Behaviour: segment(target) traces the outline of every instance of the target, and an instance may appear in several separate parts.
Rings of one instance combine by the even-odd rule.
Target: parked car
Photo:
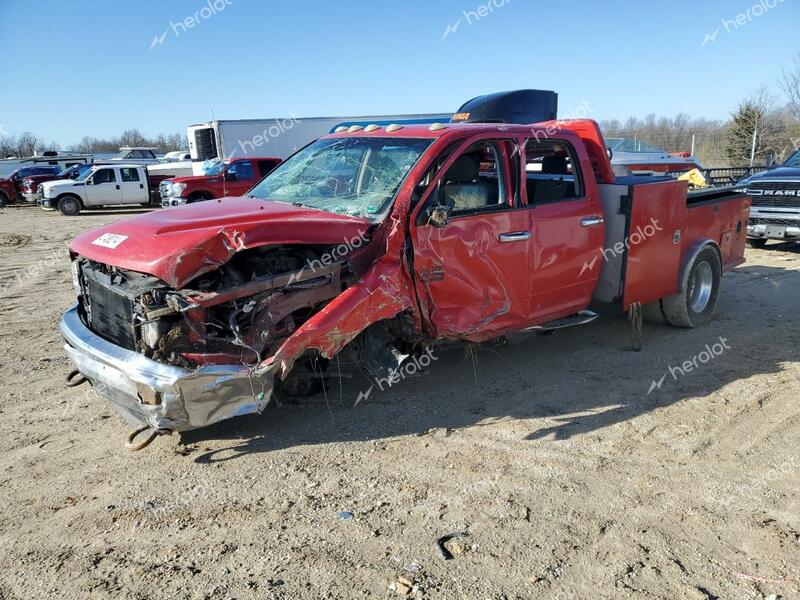
[[[548,330],[588,323],[598,316],[588,309],[593,300],[615,304],[631,313],[679,327],[701,327],[715,315],[723,273],[742,263],[750,198],[731,190],[687,193],[687,183],[666,178],[614,176],[597,123],[586,120],[519,125],[498,122],[486,114],[487,123],[371,128],[325,135],[284,162],[242,198],[199,203],[122,220],[79,236],[70,246],[77,304],[66,311],[61,326],[68,354],[78,371],[133,425],[150,439],[160,432],[194,429],[236,416],[263,411],[274,392],[302,395],[312,391],[331,361],[343,351],[377,381],[395,377],[404,363],[444,340],[487,341],[515,332]]]
[[[25,178],[33,176],[45,175],[50,176],[57,175],[61,169],[57,166],[42,166],[24,167],[16,170],[10,174],[8,178],[0,178],[0,208],[5,206],[10,203],[21,201],[23,199],[22,182]]]
[[[156,153],[160,150],[155,147],[121,147],[117,156],[113,157],[108,160],[115,161],[119,161],[128,164],[146,165],[159,163],[160,160]]]
[[[38,204],[44,209],[56,209],[62,214],[68,216],[78,215],[85,208],[93,208],[114,205],[139,204],[145,206],[158,201],[158,189],[161,179],[151,177],[144,166],[131,164],[109,165],[94,165],[80,174],[73,180],[61,180],[46,182],[40,185],[41,197]]]
[[[686,172],[696,169],[704,169],[699,160],[687,153],[670,153],[656,146],[638,140],[626,138],[606,138],[606,143],[612,155],[612,164],[620,174],[625,170],[634,175],[663,175],[670,172]]]
[[[752,197],[752,206],[748,229],[748,243],[751,247],[763,248],[769,240],[800,240],[800,149],[797,149],[780,167],[752,175],[737,184]]]
[[[172,162],[191,161],[191,156],[190,152],[186,151],[174,151],[168,152],[160,160],[160,162]]]
[[[39,190],[39,185],[47,181],[64,180],[74,180],[84,171],[91,169],[92,164],[83,163],[65,168],[56,174],[34,175],[26,176],[21,182],[21,192],[24,200],[29,203],[37,203],[41,196]]]
[[[274,169],[280,163],[282,159],[271,157],[256,157],[252,158],[239,158],[215,163],[207,175],[175,178],[166,180],[161,184],[160,191],[162,207],[177,206],[199,201],[221,198],[227,196],[241,196],[251,188],[261,179]]]

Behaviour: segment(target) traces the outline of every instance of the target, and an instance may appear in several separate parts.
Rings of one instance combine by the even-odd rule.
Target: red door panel
[[[529,322],[530,240],[524,236],[530,233],[528,210],[502,210],[497,212],[455,217],[443,228],[427,225],[414,228],[415,270],[420,300],[436,336],[469,339],[476,341],[488,339],[506,331],[520,328]]]
[[[649,303],[661,298],[675,294],[678,290],[683,238],[688,233],[683,231],[686,220],[687,183],[678,181],[633,186],[631,214],[628,236],[628,245],[623,307],[627,309],[633,302]]]
[[[600,274],[600,268],[592,263],[604,243],[604,227],[599,203],[595,199],[582,198],[575,200],[537,206],[530,210],[533,236],[532,245],[532,274],[531,289],[533,317],[537,323],[573,314],[585,309],[589,305]]]

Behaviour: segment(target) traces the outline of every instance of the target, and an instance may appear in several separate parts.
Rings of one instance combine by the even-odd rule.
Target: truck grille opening
[[[138,325],[141,321],[140,308],[136,302],[144,295],[164,286],[154,277],[130,271],[118,269],[83,259],[78,259],[82,292],[80,298],[82,313],[85,323],[91,330],[105,339],[128,350],[137,350],[140,334]]]
[[[130,299],[115,292],[113,288],[89,276],[86,279],[86,297],[89,319],[88,324],[93,331],[113,343],[130,350],[135,350],[136,346],[135,332],[133,326],[133,304]]]

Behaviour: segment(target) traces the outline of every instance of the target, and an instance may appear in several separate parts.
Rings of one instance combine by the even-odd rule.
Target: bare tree
[[[780,79],[779,83],[789,102],[789,109],[795,118],[800,120],[800,53],[794,59],[791,67],[784,70]]]

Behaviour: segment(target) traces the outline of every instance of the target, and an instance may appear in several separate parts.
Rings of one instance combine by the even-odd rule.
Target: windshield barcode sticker
[[[129,237],[127,236],[110,233],[106,233],[101,236],[93,241],[92,244],[100,246],[111,249],[115,249],[124,241]]]

